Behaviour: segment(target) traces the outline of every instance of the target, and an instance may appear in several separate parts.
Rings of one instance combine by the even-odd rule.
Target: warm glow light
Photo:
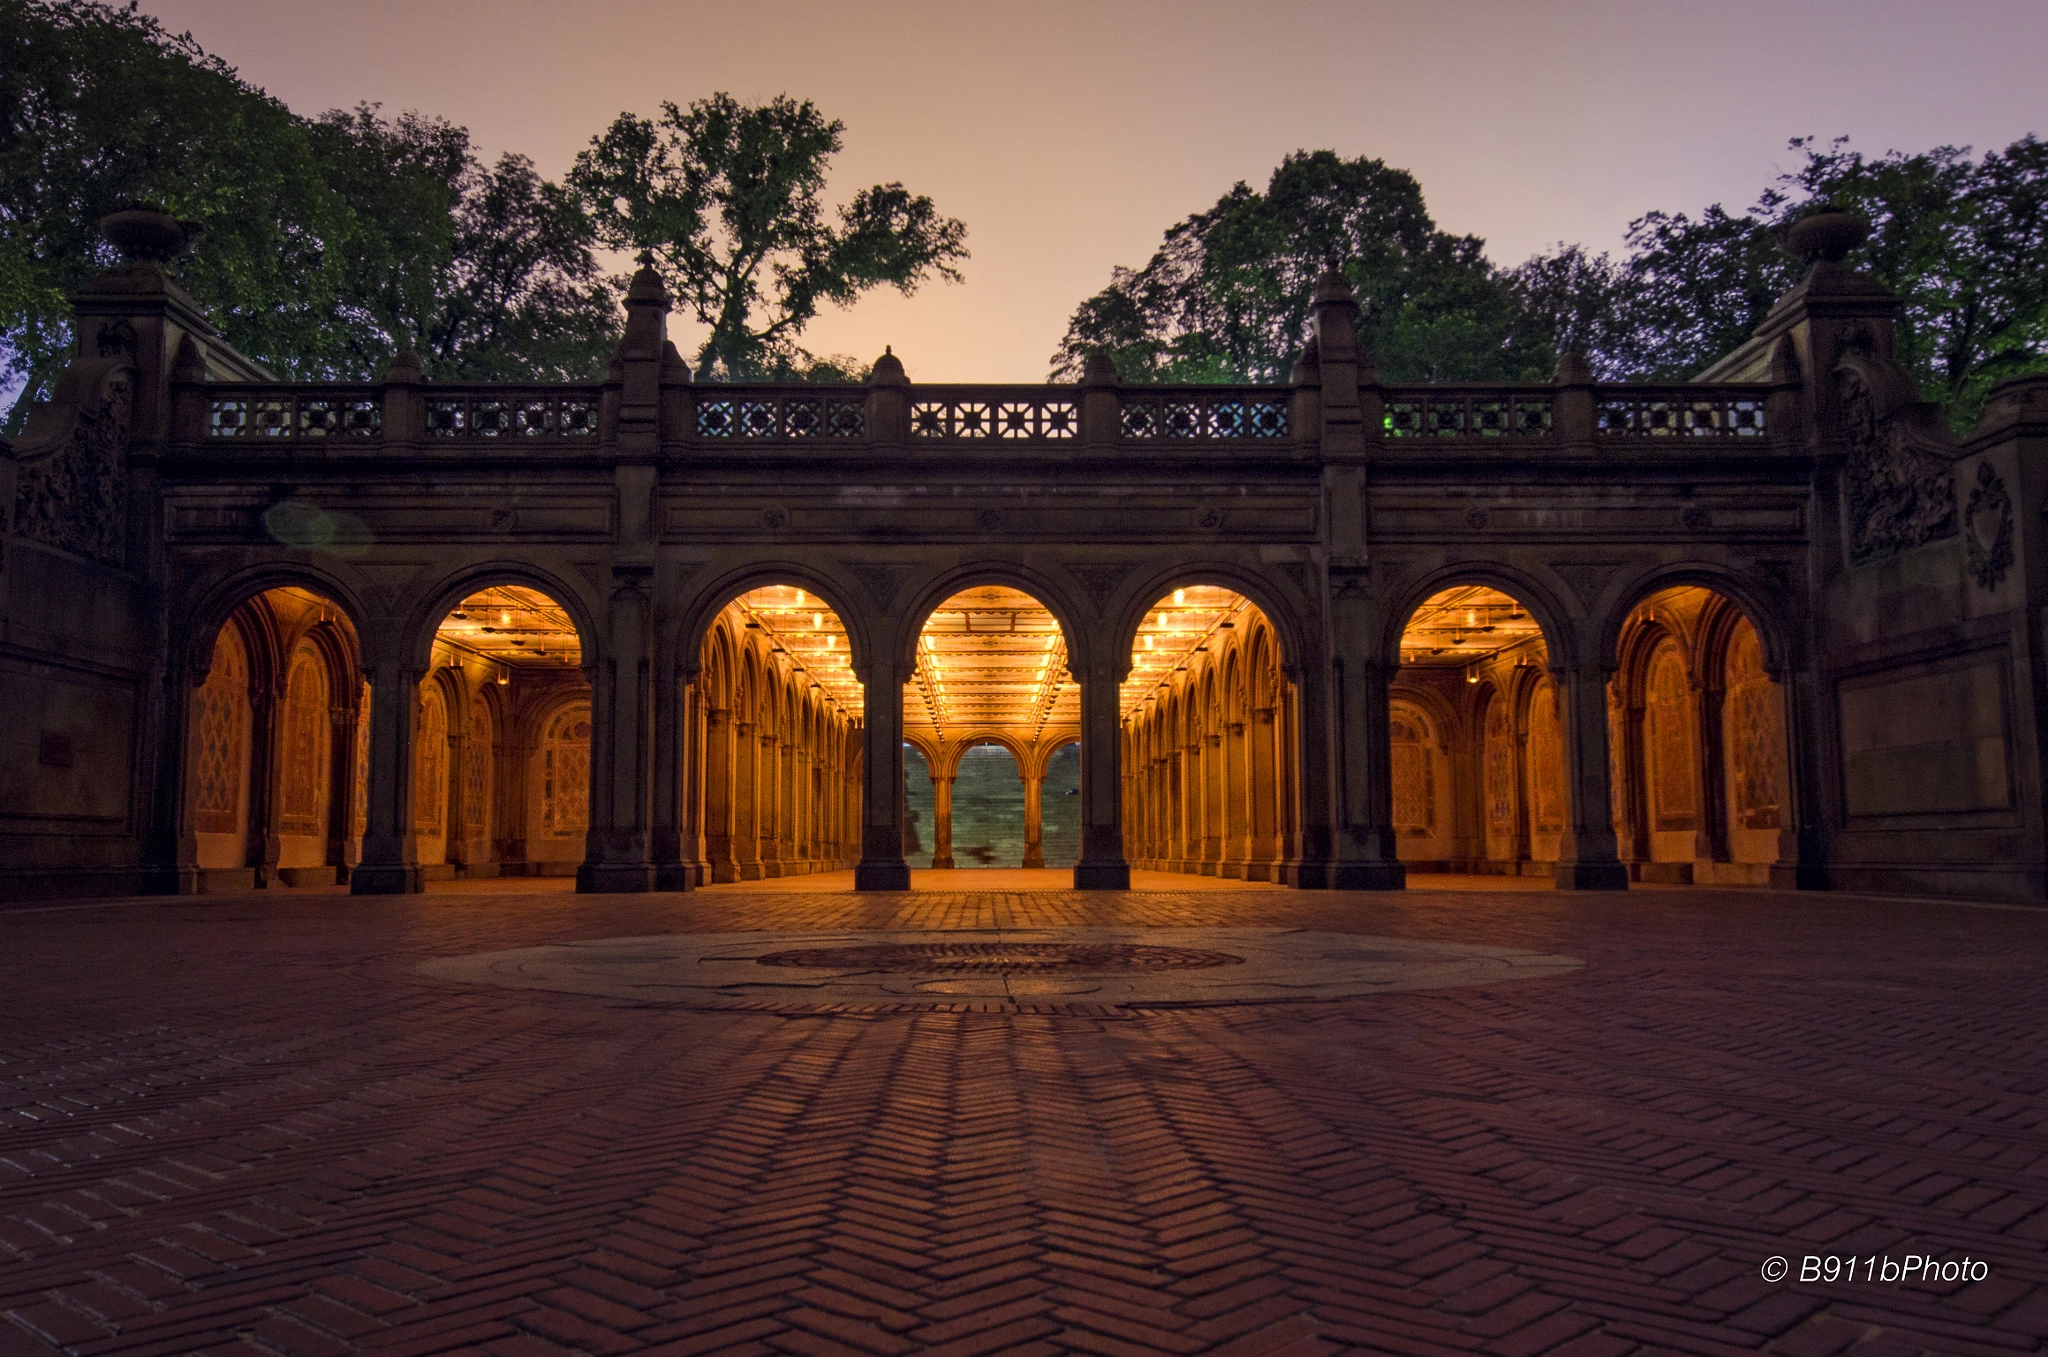
[[[1149,635],[1144,638],[1145,648],[1149,650],[1155,648],[1155,638]]]
[[[822,629],[823,619],[821,613],[812,613],[812,626],[814,630]]]
[[[804,591],[799,589],[795,593],[795,604],[800,607],[804,605],[806,601],[806,595]]]
[[[1185,603],[1186,592],[1184,588],[1175,590],[1173,596],[1173,600],[1176,605]]]
[[[501,612],[500,625],[509,625],[511,621],[511,615],[507,612]]]

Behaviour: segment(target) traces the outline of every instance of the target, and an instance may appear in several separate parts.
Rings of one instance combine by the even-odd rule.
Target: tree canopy
[[[1992,383],[2048,367],[2048,147],[2031,136],[1975,159],[1966,147],[1867,158],[1840,142],[1792,141],[1803,162],[1768,185],[1748,211],[1651,212],[1629,224],[1622,258],[1567,244],[1506,270],[1487,261],[1478,238],[1445,234],[1432,224],[1413,176],[1370,159],[1344,160],[1327,151],[1289,155],[1261,194],[1240,182],[1212,208],[1168,228],[1161,249],[1143,269],[1115,269],[1108,288],[1079,304],[1053,362],[1056,375],[1076,375],[1089,352],[1108,351],[1128,381],[1275,381],[1305,339],[1309,298],[1325,257],[1340,257],[1361,303],[1361,336],[1384,378],[1395,380],[1529,380],[1546,375],[1561,350],[1577,349],[1603,379],[1688,379],[1745,342],[1806,267],[1778,248],[1778,232],[1796,216],[1828,201],[1870,218],[1872,238],[1849,258],[1903,298],[1899,355],[1960,427],[1973,421]]]
[[[847,304],[874,287],[889,285],[909,296],[931,276],[957,282],[966,253],[964,223],[940,215],[931,199],[892,183],[865,188],[829,216],[822,199],[829,161],[842,147],[843,123],[826,119],[812,103],[781,97],[751,108],[720,92],[683,108],[667,102],[654,120],[623,112],[580,156],[567,179],[586,198],[604,243],[620,250],[649,251],[667,286],[709,331],[694,360],[700,380],[842,375],[847,360],[818,360],[797,342],[823,302]]]
[[[572,194],[539,178],[522,156],[481,167],[462,128],[410,113],[388,120],[370,105],[302,120],[183,34],[171,34],[151,15],[83,0],[19,0],[0,6],[0,382],[23,388],[8,421],[13,428],[67,359],[71,343],[68,295],[115,257],[94,229],[102,215],[138,201],[204,224],[201,249],[171,267],[233,345],[283,376],[360,379],[375,375],[399,348],[413,346],[436,377],[567,377],[593,374],[619,328],[616,284],[599,269],[594,231]]]
[[[1439,231],[1427,212],[1415,177],[1372,159],[1345,160],[1328,151],[1290,154],[1274,172],[1263,193],[1240,181],[1213,206],[1169,228],[1161,248],[1142,269],[1118,268],[1108,287],[1078,307],[1053,362],[1056,375],[1077,375],[1090,352],[1107,351],[1127,380],[1268,382],[1283,380],[1302,342],[1314,283],[1331,259],[1339,260],[1360,301],[1360,334],[1383,375],[1397,380],[1478,380],[1535,377],[1546,355],[1530,351],[1513,330],[1514,296],[1510,280],[1484,258],[1482,240]]]

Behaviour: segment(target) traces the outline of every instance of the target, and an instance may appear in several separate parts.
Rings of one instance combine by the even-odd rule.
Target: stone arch
[[[808,566],[786,561],[753,562],[727,572],[694,591],[686,602],[679,604],[672,622],[664,629],[662,653],[673,657],[673,663],[688,672],[701,654],[706,635],[716,627],[725,607],[752,590],[777,585],[798,586],[813,594],[838,618],[846,633],[851,662],[857,674],[865,672],[874,622],[865,612],[848,607],[848,601],[861,593],[845,581]]]
[[[1129,657],[1146,616],[1172,589],[1206,585],[1226,589],[1250,599],[1272,631],[1282,669],[1295,667],[1304,662],[1313,610],[1307,600],[1283,582],[1229,563],[1196,561],[1162,568],[1144,576],[1134,588],[1127,589],[1108,630],[1117,654]]]
[[[1092,633],[1078,623],[1092,615],[1065,585],[1041,570],[1014,562],[986,561],[951,568],[917,586],[902,614],[899,629],[892,642],[902,675],[909,675],[914,667],[917,646],[924,624],[934,610],[955,595],[982,586],[1005,586],[1028,594],[1054,617],[1067,648],[1070,670],[1078,675],[1099,658],[1094,654]]]
[[[1753,577],[1711,562],[1679,562],[1655,567],[1633,576],[1624,588],[1613,594],[1615,602],[1599,620],[1597,655],[1615,656],[1624,629],[1635,610],[1647,599],[1665,590],[1683,586],[1701,587],[1727,599],[1739,609],[1755,629],[1763,648],[1767,673],[1782,674],[1798,662],[1799,649],[1791,599],[1781,591],[1763,584]]]
[[[956,776],[960,759],[970,747],[985,745],[998,745],[1008,751],[1015,760],[1022,776],[1030,763],[1030,747],[1009,734],[990,729],[984,730],[969,729],[946,741],[943,764],[933,763],[935,775],[949,777]]]
[[[1399,656],[1401,637],[1410,617],[1425,601],[1448,589],[1475,584],[1495,589],[1522,603],[1541,629],[1550,668],[1574,667],[1581,656],[1576,633],[1569,623],[1572,615],[1554,591],[1530,573],[1496,562],[1465,561],[1448,564],[1405,586],[1386,616],[1382,654]]]
[[[602,631],[595,620],[602,615],[604,605],[587,583],[571,578],[569,573],[554,571],[528,563],[486,560],[445,573],[421,592],[422,600],[398,624],[396,653],[413,669],[424,674],[432,669],[432,646],[443,619],[465,599],[484,589],[499,586],[515,586],[537,590],[564,609],[577,630],[581,669],[588,674],[603,656]]]
[[[238,608],[274,588],[299,587],[327,599],[346,618],[360,648],[366,646],[371,632],[366,622],[375,615],[362,601],[373,594],[358,577],[303,563],[271,560],[214,577],[189,591],[184,603],[172,610],[172,616],[186,619],[183,629],[183,655],[188,672],[203,674],[217,631]]]

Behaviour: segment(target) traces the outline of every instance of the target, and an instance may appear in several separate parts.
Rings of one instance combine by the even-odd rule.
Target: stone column
[[[154,750],[153,781],[149,832],[145,847],[143,890],[155,894],[192,894],[198,890],[199,872],[189,799],[189,778],[195,756],[192,711],[194,693],[206,675],[187,672],[177,640],[169,647],[157,697],[158,747]]]
[[[1199,751],[1202,773],[1203,836],[1201,843],[1200,874],[1213,876],[1219,875],[1227,833],[1227,776],[1224,765],[1223,736],[1218,730],[1207,730],[1201,738]]]
[[[328,796],[328,836],[327,861],[337,869],[337,882],[347,882],[349,869],[348,844],[352,836],[354,799],[357,776],[356,754],[359,713],[352,705],[336,705],[329,709],[331,751]]]
[[[1024,848],[1021,866],[1025,868],[1044,868],[1042,841],[1042,799],[1045,779],[1042,774],[1035,777],[1026,775],[1023,779],[1024,803]]]
[[[419,670],[389,660],[373,667],[366,673],[372,688],[367,813],[361,860],[351,875],[352,894],[418,893],[423,887],[413,828],[413,760],[419,684],[423,676]]]
[[[1250,798],[1250,850],[1248,856],[1248,879],[1270,881],[1277,879],[1273,869],[1280,856],[1278,840],[1279,811],[1281,796],[1278,782],[1275,709],[1269,706],[1254,709],[1248,746]]]
[[[869,655],[864,681],[861,831],[861,858],[856,868],[856,890],[908,890],[911,872],[903,854],[903,801],[904,769],[902,727],[904,672],[902,658],[886,640]],[[883,618],[875,633],[886,638],[894,635],[899,619]]]
[[[1237,879],[1248,879],[1252,839],[1249,765],[1246,722],[1234,721],[1225,726],[1224,764],[1225,794],[1224,806],[1225,836],[1219,871],[1221,875]]]
[[[773,730],[759,734],[759,765],[756,778],[756,794],[760,805],[759,852],[763,878],[778,878],[786,874],[781,848],[784,833],[783,824],[788,809],[784,798],[786,750]]]
[[[957,866],[952,852],[952,792],[955,778],[932,775],[931,780],[934,797],[933,853],[931,865],[933,869],[952,869]]]
[[[1557,668],[1550,671],[1557,689],[1566,746],[1570,823],[1561,840],[1555,880],[1561,890],[1627,890],[1628,872],[1618,858],[1612,823],[1607,711],[1607,684],[1611,674],[1603,664],[1593,663],[1574,668]]]
[[[1119,722],[1119,687],[1123,675],[1110,663],[1098,663],[1080,676],[1082,717],[1081,762],[1082,855],[1074,870],[1075,889],[1128,890],[1130,885],[1130,871],[1123,846]],[[1129,656],[1123,656],[1123,668],[1128,671]]]
[[[254,882],[259,888],[279,884],[278,866],[282,852],[278,819],[283,777],[280,726],[284,702],[284,676],[281,672],[267,688],[251,687],[251,724],[249,794],[247,822],[247,865],[254,869]]]
[[[701,697],[694,677],[672,672],[661,686],[663,690],[655,706],[653,811],[650,850],[657,890],[684,891],[697,885],[702,848],[699,820],[702,781],[701,740],[696,727],[700,719]]]
[[[650,601],[645,571],[615,568],[604,651],[588,669],[592,688],[591,801],[585,858],[577,873],[578,892],[643,892],[654,888],[654,871],[650,845],[652,813],[652,634]]]
[[[709,708],[705,714],[703,818],[705,853],[709,881],[730,882],[738,879],[733,850],[734,829],[733,818],[734,747],[733,726],[728,708]]]
[[[1726,789],[1724,766],[1725,743],[1722,737],[1722,686],[1704,676],[1697,676],[1691,688],[1696,756],[1695,766],[1699,812],[1696,822],[1694,860],[1721,864],[1730,861]]]
[[[733,824],[731,843],[738,880],[758,880],[763,876],[760,855],[760,799],[758,794],[759,742],[755,735],[755,723],[748,721],[732,722],[734,765],[734,777],[732,794]]]
[[[468,749],[466,710],[457,712],[455,702],[450,702],[447,743],[448,755],[444,860],[458,876],[466,876],[470,858],[467,830],[467,771],[465,765]]]

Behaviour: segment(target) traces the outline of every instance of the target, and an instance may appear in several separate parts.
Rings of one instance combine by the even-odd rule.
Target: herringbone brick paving
[[[2040,1351],[2048,1318],[2048,1054],[2042,1043],[2048,913],[1903,901],[1733,892],[1319,894],[1248,888],[1177,893],[493,895],[369,899],[284,893],[11,912],[0,929],[0,1354],[31,1353],[687,1353],[1560,1353],[2005,1354]],[[1126,1013],[697,1011],[429,981],[412,973],[425,957],[664,931],[1061,925],[1299,926],[1535,949],[1584,957],[1586,970],[1559,978],[1349,1001]],[[1987,1259],[1989,1280],[1936,1286],[1762,1281],[1769,1255],[1910,1253]]]

